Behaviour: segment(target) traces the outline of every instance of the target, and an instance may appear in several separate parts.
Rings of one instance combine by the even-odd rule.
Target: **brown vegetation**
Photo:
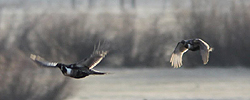
[[[52,14],[52,12],[33,13],[29,12],[24,12],[23,16],[21,21],[7,23],[4,23],[6,27],[1,30],[1,45],[2,51],[6,50],[10,50],[14,48],[27,55],[33,53],[41,55],[49,60],[62,61],[66,61],[67,63],[74,62],[90,55],[94,45],[99,41],[106,41],[106,44],[110,50],[109,57],[101,64],[116,66],[169,66],[168,59],[176,44],[182,39],[195,38],[202,38],[216,49],[211,55],[209,65],[220,66],[228,66],[239,65],[248,66],[249,64],[248,59],[250,58],[244,53],[250,49],[247,45],[249,42],[249,24],[250,16],[247,10],[250,7],[246,5],[249,3],[245,1],[232,1],[227,9],[220,7],[222,2],[216,1],[191,1],[190,6],[188,7],[180,7],[184,5],[173,3],[176,8],[173,18],[167,13],[158,14],[146,17],[141,17],[134,12],[124,11],[122,13],[118,14],[106,12],[95,14],[87,12],[75,11],[64,13],[56,12]],[[184,56],[184,62],[188,66],[201,66],[199,53],[190,53],[189,55],[195,55],[198,57],[188,56]],[[11,18],[11,20],[16,20],[19,15],[14,13]]]
[[[65,93],[61,93],[61,90],[68,86],[68,80],[64,77],[56,79],[62,76],[52,75],[54,71],[61,74],[58,70],[53,70],[46,73],[40,70],[47,70],[38,68],[28,58],[31,53],[40,55],[50,61],[55,61],[69,63],[75,62],[89,56],[93,49],[94,45],[100,41],[105,41],[105,47],[111,51],[101,64],[112,67],[124,66],[128,67],[141,66],[153,67],[162,66],[166,66],[170,67],[169,59],[172,52],[179,41],[183,39],[194,38],[202,38],[216,49],[211,54],[210,60],[208,66],[236,66],[234,65],[246,66],[250,65],[249,58],[250,44],[250,23],[249,2],[243,0],[230,2],[228,9],[221,6],[222,1],[191,0],[190,6],[181,5],[178,1],[172,4],[176,6],[172,13],[167,13],[163,12],[159,14],[149,15],[142,17],[134,11],[124,11],[120,13],[104,12],[98,13],[84,12],[75,10],[66,12],[46,11],[37,13],[27,10],[20,13],[11,13],[7,15],[1,12],[0,47],[0,82],[1,86],[0,91],[0,99],[17,99],[21,100],[32,99],[60,99],[66,97]],[[184,67],[196,67],[202,64],[199,53],[187,53],[184,57]],[[46,80],[43,84],[41,80]]]

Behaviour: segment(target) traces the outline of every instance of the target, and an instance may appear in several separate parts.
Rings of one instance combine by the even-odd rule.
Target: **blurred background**
[[[169,80],[164,78],[164,73],[170,70],[170,75],[174,76],[181,73],[189,73],[190,77],[194,78],[191,69],[195,72],[200,71],[206,73],[205,70],[212,73],[207,75],[220,75],[213,69],[200,70],[199,68],[218,68],[221,70],[231,69],[221,78],[226,78],[235,72],[240,77],[234,77],[247,81],[244,85],[250,86],[246,78],[249,74],[250,45],[248,46],[250,42],[250,1],[248,0],[0,0],[0,95],[0,99],[11,100],[60,100],[72,96],[75,88],[73,84],[80,82],[63,76],[59,69],[46,69],[38,67],[29,58],[29,54],[37,54],[49,61],[69,63],[75,62],[85,58],[91,54],[94,47],[99,41],[104,42],[104,47],[110,51],[106,58],[103,60],[98,68],[120,74],[125,71],[140,68],[144,69],[144,73],[139,73],[142,75],[150,73],[150,69],[158,68],[161,70],[154,70],[155,73],[161,73],[163,80]],[[179,41],[191,38],[200,38],[216,49],[210,55],[210,62],[205,66],[203,66],[199,52],[194,52],[186,53],[183,57],[183,65],[182,70],[178,70],[174,74],[169,62],[170,56]],[[96,76],[84,80],[90,83],[94,80],[100,80],[104,77]],[[247,94],[250,90],[249,86],[244,93]],[[132,78],[134,73],[132,70],[132,75],[128,73]],[[114,76],[108,76],[108,78],[114,78]],[[203,75],[203,73],[199,73],[196,75]],[[236,80],[230,78],[228,81]],[[164,68],[165,72],[160,72]],[[130,100],[136,98],[126,98]],[[105,99],[100,97],[96,99]],[[93,98],[84,98],[93,100]],[[163,90],[161,93],[167,92]],[[132,97],[128,94],[127,97]],[[143,100],[148,100],[144,97]],[[190,82],[189,80],[184,82]],[[152,97],[154,99],[160,99]]]

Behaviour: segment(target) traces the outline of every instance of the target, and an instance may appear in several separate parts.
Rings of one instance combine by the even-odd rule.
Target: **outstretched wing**
[[[182,57],[183,55],[188,49],[184,47],[184,45],[180,42],[179,42],[176,47],[174,51],[171,56],[170,60],[171,66],[174,66],[174,68],[178,68],[182,66]]]
[[[30,58],[39,65],[45,67],[57,68],[56,67],[56,65],[59,63],[53,62],[49,62],[45,60],[39,56],[32,54],[31,53]]]
[[[209,60],[209,55],[210,47],[207,43],[200,39],[197,41],[199,41],[200,51],[202,58],[204,66],[205,65],[205,63],[206,65]]]
[[[75,64],[79,64],[87,67],[90,69],[94,68],[97,64],[99,64],[103,58],[107,55],[108,51],[100,51],[99,49],[100,45],[99,44],[96,50],[95,48],[92,54],[89,58],[83,60]]]

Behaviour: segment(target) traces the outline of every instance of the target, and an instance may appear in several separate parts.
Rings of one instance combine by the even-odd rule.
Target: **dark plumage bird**
[[[96,50],[95,48],[92,54],[89,58],[84,59],[76,63],[67,65],[65,64],[54,62],[49,62],[44,60],[44,59],[39,56],[38,56],[31,54],[30,57],[31,59],[39,65],[40,65],[44,67],[59,68],[65,76],[67,76],[75,78],[83,78],[89,75],[102,75],[107,74],[102,72],[101,72],[93,70],[93,69],[97,64],[101,62],[101,60],[105,57],[108,52],[109,51],[100,51],[98,46]]]
[[[177,44],[176,48],[175,48],[174,52],[173,52],[170,60],[171,66],[174,66],[174,68],[178,68],[182,66],[182,58],[183,54],[189,50],[194,51],[200,51],[202,58],[204,66],[209,60],[209,52],[210,52],[214,49],[212,48],[205,42],[201,39],[197,38],[195,39],[183,40]]]

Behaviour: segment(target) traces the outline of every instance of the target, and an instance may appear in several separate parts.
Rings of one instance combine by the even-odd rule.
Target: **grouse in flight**
[[[200,53],[202,57],[203,62],[204,66],[209,60],[209,52],[210,52],[214,49],[212,48],[205,42],[202,39],[196,38],[195,39],[183,40],[177,44],[177,45],[174,51],[171,56],[170,60],[171,66],[175,67],[173,68],[178,68],[182,66],[182,58],[183,54],[189,50],[194,51],[199,51],[200,49]]]
[[[97,71],[92,69],[99,63],[100,63],[103,58],[107,55],[108,51],[100,51],[98,46],[96,50],[95,48],[92,54],[89,58],[84,59],[76,63],[67,65],[62,63],[52,62],[47,61],[42,58],[39,56],[31,54],[30,57],[31,59],[39,65],[45,67],[55,68],[59,68],[64,75],[67,76],[74,78],[83,78],[89,75],[103,75],[107,73]]]

